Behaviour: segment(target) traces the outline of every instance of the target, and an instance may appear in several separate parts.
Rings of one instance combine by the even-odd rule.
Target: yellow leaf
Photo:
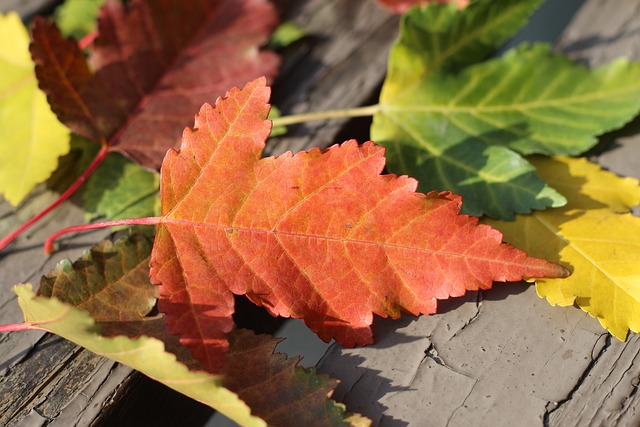
[[[26,29],[17,14],[11,13],[5,16],[0,13],[0,192],[11,204],[16,205],[32,190],[35,185],[47,179],[57,167],[59,156],[66,154],[70,146],[68,129],[58,121],[48,104],[45,95],[38,87],[34,72],[34,65],[30,57],[28,48],[29,40]]]
[[[601,324],[619,339],[624,340],[629,330],[640,332],[640,219],[629,214],[629,208],[640,203],[640,182],[634,178],[621,178],[584,159],[559,158],[532,158],[540,176],[568,199],[567,205],[561,208],[537,211],[530,215],[519,215],[514,222],[487,220],[485,221],[505,234],[505,240],[527,251],[533,256],[546,258],[563,264],[571,269],[572,275],[565,279],[536,279],[538,295],[545,298],[553,305],[569,306],[574,303],[599,320]]]

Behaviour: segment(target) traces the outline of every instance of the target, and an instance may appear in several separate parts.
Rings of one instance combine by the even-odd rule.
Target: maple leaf
[[[251,426],[265,426],[266,424],[256,417],[251,415],[249,407],[239,399],[237,395],[222,386],[222,377],[201,371],[191,371],[183,364],[177,361],[175,355],[166,351],[163,341],[155,338],[144,336],[133,338],[125,336],[103,337],[92,318],[85,312],[67,303],[62,302],[54,298],[36,297],[31,285],[15,285],[14,290],[18,296],[18,301],[25,316],[25,321],[34,323],[33,328],[46,330],[69,340],[95,353],[112,359],[129,366],[162,383],[173,389],[204,403],[216,409],[242,425]]]
[[[196,117],[194,130],[186,129],[180,151],[170,150],[164,160],[161,175],[162,214],[150,263],[152,283],[160,284],[159,310],[166,314],[170,331],[179,335],[207,371],[220,368],[227,345],[225,334],[232,330],[233,294],[246,294],[254,303],[265,306],[272,315],[300,318],[325,341],[334,338],[346,347],[371,343],[373,314],[397,318],[403,310],[415,314],[436,312],[436,300],[464,294],[467,290],[488,289],[493,281],[514,281],[535,276],[564,277],[567,273],[563,267],[527,257],[525,253],[501,242],[502,234],[477,222],[477,218],[459,215],[460,197],[447,192],[415,193],[417,182],[405,176],[379,175],[385,165],[384,148],[369,142],[359,147],[354,140],[332,148],[260,159],[272,124],[267,120],[269,89],[261,78],[217,100],[215,107],[205,104]]]
[[[0,14],[0,89],[0,192],[10,204],[17,205],[39,183],[45,181],[58,166],[58,158],[69,151],[69,130],[59,122],[47,104],[45,95],[38,88],[33,69],[34,65],[28,53],[28,34],[18,15],[13,12],[6,15]]]
[[[114,243],[110,241],[104,241],[87,252],[77,261],[64,260],[58,263],[53,271],[41,278],[38,295],[46,297],[54,297],[61,301],[69,303],[90,313],[94,320],[109,322],[138,320],[148,314],[155,305],[157,297],[157,287],[151,285],[146,278],[148,274],[148,260],[152,245],[152,240],[140,234],[121,238]]]
[[[126,3],[110,0],[101,8],[98,19],[98,33],[88,63],[75,41],[63,38],[54,24],[40,17],[33,21],[31,50],[40,86],[45,91],[54,112],[73,132],[122,152],[146,167],[158,168],[167,148],[179,142],[180,131],[201,104],[231,86],[261,75],[274,76],[279,61],[272,52],[258,52],[258,46],[265,41],[276,20],[274,9],[266,0],[170,1],[160,2],[136,0]]]
[[[395,13],[401,14],[407,12],[411,7],[416,6],[420,6],[432,3],[450,3],[454,4],[459,8],[465,7],[469,4],[469,0],[378,0],[378,3],[389,10]]]
[[[328,399],[338,382],[309,368],[297,367],[300,357],[290,358],[283,354],[274,352],[276,345],[282,340],[244,330],[236,330],[229,334],[230,348],[225,355],[224,367],[217,376],[203,374],[199,364],[168,330],[163,316],[145,317],[154,304],[157,287],[150,284],[148,263],[151,252],[151,239],[141,234],[120,238],[114,244],[109,240],[101,242],[73,263],[67,260],[61,262],[41,280],[37,299],[29,287],[20,285],[15,288],[26,322],[36,322],[22,329],[41,328],[60,335],[90,350],[126,364],[183,393],[207,404],[239,422],[247,422],[245,410],[238,397],[251,408],[251,414],[264,420],[270,425],[293,425],[298,423],[318,425],[369,425],[369,421],[355,414],[347,413],[343,405]],[[253,418],[247,425],[264,425]],[[145,366],[153,363],[161,364],[155,367]],[[184,371],[187,366],[191,372]]]
[[[519,21],[539,2],[503,2],[478,1],[461,11],[453,12],[451,7],[428,6],[422,9],[414,8],[403,17],[400,36],[390,53],[389,68],[371,130],[372,139],[388,148],[387,154],[390,171],[414,175],[422,184],[424,190],[445,189],[461,194],[465,201],[464,212],[475,215],[485,214],[502,219],[512,219],[514,214],[563,205],[567,200],[535,175],[535,170],[521,154],[574,155],[584,152],[597,142],[596,135],[620,127],[634,117],[640,109],[640,63],[631,63],[622,59],[592,71],[551,51],[547,45],[521,46],[506,53],[502,58],[471,65],[461,54],[473,46],[481,46],[481,52],[472,56],[478,59],[489,46],[516,27],[512,22],[507,26],[512,16]],[[468,28],[470,36],[458,38],[442,36],[452,29],[454,35],[465,34]]]
[[[629,214],[629,207],[640,204],[640,188],[638,180],[633,178],[621,178],[584,159],[575,159],[560,157],[551,159],[535,157],[532,161],[541,176],[563,192],[569,201],[565,207],[535,213],[525,216],[519,215],[514,222],[487,220],[489,224],[504,232],[506,240],[525,249],[531,254],[571,265],[573,275],[565,280],[541,279],[536,281],[537,293],[554,305],[568,306],[575,304],[599,320],[601,324],[619,339],[624,340],[629,329],[640,333],[640,252],[638,245],[640,238],[640,219]]]

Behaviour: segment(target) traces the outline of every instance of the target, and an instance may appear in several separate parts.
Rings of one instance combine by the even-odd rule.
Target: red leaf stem
[[[58,231],[55,233],[49,236],[45,242],[45,253],[50,254],[54,251],[54,244],[56,239],[61,236],[68,233],[80,231],[87,231],[89,230],[106,228],[115,226],[130,225],[155,225],[159,224],[162,218],[160,217],[149,217],[145,218],[138,218],[119,220],[101,222],[68,227]]]
[[[101,145],[101,149],[97,154],[90,165],[76,181],[51,204],[39,213],[31,218],[7,236],[0,240],[0,251],[26,230],[66,200],[84,183],[93,172],[104,160],[109,152],[109,148],[106,143]]]
[[[9,324],[4,325],[0,325],[0,333],[5,333],[22,331],[33,330],[39,330],[46,331],[46,329],[35,326],[39,323],[29,322],[25,322],[21,323]]]
[[[81,39],[78,41],[78,45],[81,50],[83,50],[87,48],[94,42],[98,35],[98,31],[92,31],[86,35]]]

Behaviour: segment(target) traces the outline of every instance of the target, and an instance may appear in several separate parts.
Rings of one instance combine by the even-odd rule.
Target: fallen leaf
[[[568,306],[576,304],[591,315],[598,318],[601,324],[619,339],[624,340],[629,329],[640,333],[640,218],[631,215],[628,208],[640,204],[640,185],[636,178],[621,178],[582,158],[576,159],[560,157],[551,159],[535,157],[532,161],[541,176],[568,197],[568,204],[562,208],[548,210],[524,216],[519,214],[514,222],[488,220],[487,223],[503,232],[507,241],[525,249],[532,255],[542,257],[571,266],[573,274],[564,280],[546,279],[536,279],[537,293],[554,305]]]
[[[61,5],[56,8],[55,13],[55,19],[58,26],[64,36],[72,36],[78,40],[90,33],[96,30],[97,25],[96,21],[99,9],[106,0],[65,0]]]
[[[186,129],[180,151],[170,150],[164,160],[161,175],[162,214],[151,259],[151,281],[160,285],[159,310],[166,314],[169,329],[179,336],[208,371],[220,369],[227,344],[225,334],[233,329],[233,294],[246,294],[254,303],[265,306],[272,315],[300,318],[324,340],[335,339],[346,347],[372,343],[371,323],[374,315],[397,318],[403,310],[413,314],[436,312],[436,300],[463,295],[467,290],[488,289],[494,281],[517,281],[524,277],[544,276],[561,277],[568,274],[563,267],[527,257],[525,253],[501,242],[502,234],[477,222],[477,218],[459,215],[461,198],[448,192],[414,193],[418,182],[405,176],[379,175],[385,166],[384,149],[369,142],[360,146],[353,140],[332,148],[260,159],[272,124],[267,119],[270,90],[262,78],[232,90],[213,107],[205,104],[196,117],[194,130]]]
[[[98,217],[104,217],[110,220],[155,216],[159,214],[160,207],[159,190],[159,173],[147,170],[118,153],[114,153],[106,158],[103,162],[90,177],[84,187],[83,192],[84,209],[90,221]]]
[[[75,41],[63,38],[54,24],[40,17],[34,20],[31,48],[40,85],[57,115],[75,133],[120,151],[146,167],[158,168],[166,150],[179,142],[181,129],[200,105],[227,88],[261,75],[274,76],[279,62],[275,53],[258,51],[258,46],[267,41],[269,33],[276,25],[276,16],[273,7],[265,0],[170,1],[162,2],[135,0],[126,3],[110,0],[101,8],[98,19],[98,36],[93,45],[88,63]]]
[[[180,344],[177,337],[170,334],[163,316],[144,317],[154,305],[157,287],[150,284],[148,263],[151,252],[151,239],[141,235],[119,238],[115,243],[107,240],[97,245],[75,262],[63,261],[40,282],[39,298],[34,299],[30,290],[17,289],[27,322],[45,322],[37,326],[56,333],[64,330],[64,337],[90,350],[122,362],[163,382],[165,378],[172,378],[165,384],[199,400],[210,390],[215,398],[202,401],[216,409],[224,409],[226,403],[218,399],[215,395],[226,396],[218,390],[222,385],[248,404],[253,415],[260,417],[270,425],[295,425],[301,423],[321,426],[352,425],[369,425],[369,421],[355,414],[346,413],[344,405],[329,399],[338,382],[314,370],[297,366],[300,357],[289,358],[283,353],[274,353],[275,346],[282,340],[244,330],[234,330],[229,334],[230,344],[220,376],[210,377],[210,381],[197,381],[191,389],[179,387],[179,381],[192,381],[198,379],[185,372],[181,364],[193,371],[202,371],[200,364],[194,360],[188,349]],[[141,369],[140,361],[147,360],[151,363],[164,363],[170,359],[165,352],[175,355],[179,363],[171,362],[160,377],[157,373],[161,367]],[[112,358],[112,351],[119,346],[127,346],[128,350],[135,353],[135,359],[124,355]],[[42,316],[41,305],[53,310],[57,315]],[[92,318],[87,320],[84,315],[68,313],[78,307]],[[48,302],[44,297],[57,299],[70,307]],[[161,353],[157,344],[147,339],[159,340],[165,347]],[[79,320],[79,325],[67,324]],[[50,319],[55,319],[54,325],[50,325]]]
[[[155,305],[157,297],[157,288],[148,283],[148,262],[153,240],[141,235],[120,238],[114,243],[108,240],[93,247],[74,263],[67,259],[58,263],[53,271],[41,278],[38,296],[53,297],[89,312],[96,321],[108,321],[112,322],[138,320],[148,314]]]
[[[69,130],[59,122],[48,106],[45,95],[38,88],[34,72],[34,64],[29,56],[28,45],[28,34],[19,16],[15,12],[6,15],[0,14],[0,91],[0,192],[8,202],[15,206],[39,183],[45,181],[58,166],[58,158],[69,151]]]
[[[191,371],[183,364],[177,361],[175,355],[166,351],[163,342],[158,339],[144,336],[130,338],[125,336],[103,337],[92,318],[85,312],[54,298],[36,297],[30,284],[14,286],[14,290],[18,297],[18,301],[25,316],[25,322],[36,322],[38,327],[67,339],[95,353],[109,358],[131,367],[177,391],[212,407],[243,426],[266,426],[265,422],[250,414],[250,408],[234,393],[223,387],[221,376],[201,371]]]
[[[326,375],[318,373],[315,368],[306,368],[298,367],[299,357],[289,358],[283,353],[274,353],[277,343],[283,340],[273,338],[265,334],[257,335],[250,331],[239,329],[229,333],[229,350],[225,355],[224,366],[221,372],[224,378],[224,384],[250,406],[253,413],[263,418],[269,425],[278,426],[296,425],[331,426],[346,425],[357,426],[369,426],[372,422],[358,414],[347,413],[344,405],[329,399],[339,382]]]
[[[535,170],[521,154],[576,155],[590,148],[597,142],[596,135],[622,126],[640,112],[640,63],[630,63],[623,59],[594,70],[573,63],[544,45],[521,46],[508,52],[500,58],[461,67],[451,57],[448,70],[438,54],[428,54],[431,50],[448,52],[447,45],[441,47],[440,31],[455,27],[457,35],[465,33],[465,27],[472,29],[493,10],[503,6],[495,2],[478,1],[461,11],[451,13],[449,8],[427,7],[423,9],[413,9],[403,18],[401,35],[390,53],[389,72],[382,90],[379,111],[375,114],[371,132],[372,139],[388,148],[387,156],[391,172],[412,174],[421,182],[423,190],[450,190],[462,195],[465,201],[464,212],[475,215],[485,214],[502,219],[512,219],[514,214],[563,205],[567,200],[535,175]],[[500,13],[494,12],[495,25],[504,30],[501,18],[509,20],[515,11],[521,20],[526,10],[524,2],[519,7],[512,3]],[[460,53],[452,38],[447,42]],[[423,60],[411,59],[424,52]],[[529,2],[528,7],[535,6],[539,2]]]
[[[269,425],[359,426],[369,426],[371,421],[357,414],[346,413],[344,405],[329,399],[338,381],[318,372],[313,368],[297,367],[300,357],[288,358],[286,354],[275,352],[277,344],[283,340],[264,334],[257,335],[253,332],[245,329],[237,329],[229,333],[230,349],[225,355],[224,367],[219,373],[225,388],[237,394],[240,399],[249,405],[252,414],[262,418]],[[201,369],[199,364],[191,355],[187,348],[181,345],[175,335],[170,334],[163,316],[157,316],[136,322],[98,323],[101,334],[106,337],[125,335],[131,338],[136,338],[142,335],[158,339],[164,343],[166,350],[176,355],[178,361],[195,370]]]

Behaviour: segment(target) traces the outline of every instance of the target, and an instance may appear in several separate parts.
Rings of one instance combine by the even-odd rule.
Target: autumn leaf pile
[[[268,80],[275,76],[279,60],[272,52],[259,50],[276,24],[274,8],[264,0],[182,2],[114,1],[98,1],[91,7],[69,0],[56,16],[62,29],[84,39],[83,46],[64,36],[53,22],[37,17],[32,24],[29,59],[26,34],[15,14],[0,18],[0,40],[16,39],[10,50],[2,50],[2,109],[16,115],[0,115],[1,148],[12,161],[0,160],[0,192],[14,205],[56,168],[56,158],[70,149],[69,134],[90,153],[104,153],[83,194],[88,217],[124,218],[158,215],[155,240],[141,234],[101,243],[76,262],[64,261],[41,280],[37,295],[29,284],[15,287],[28,327],[45,329],[130,366],[222,412],[242,425],[368,425],[368,421],[329,398],[337,382],[273,351],[279,340],[234,327],[234,295],[244,295],[273,315],[299,318],[322,339],[350,346],[371,344],[373,315],[397,318],[403,313],[433,314],[439,300],[491,287],[493,281],[535,280],[538,293],[552,304],[581,306],[621,340],[629,330],[640,331],[640,220],[628,211],[640,202],[639,180],[615,176],[582,158],[569,158],[593,148],[600,134],[623,126],[640,112],[640,65],[623,59],[592,71],[539,44],[519,46],[496,58],[488,58],[524,24],[542,0],[514,0],[462,2],[407,8],[415,2],[380,1],[392,10],[404,12],[371,128],[372,142],[347,141],[326,149],[262,158],[271,129]],[[71,18],[82,13],[97,16],[97,27]],[[29,141],[25,153],[13,152],[15,141]],[[47,158],[32,158],[30,150]]]

